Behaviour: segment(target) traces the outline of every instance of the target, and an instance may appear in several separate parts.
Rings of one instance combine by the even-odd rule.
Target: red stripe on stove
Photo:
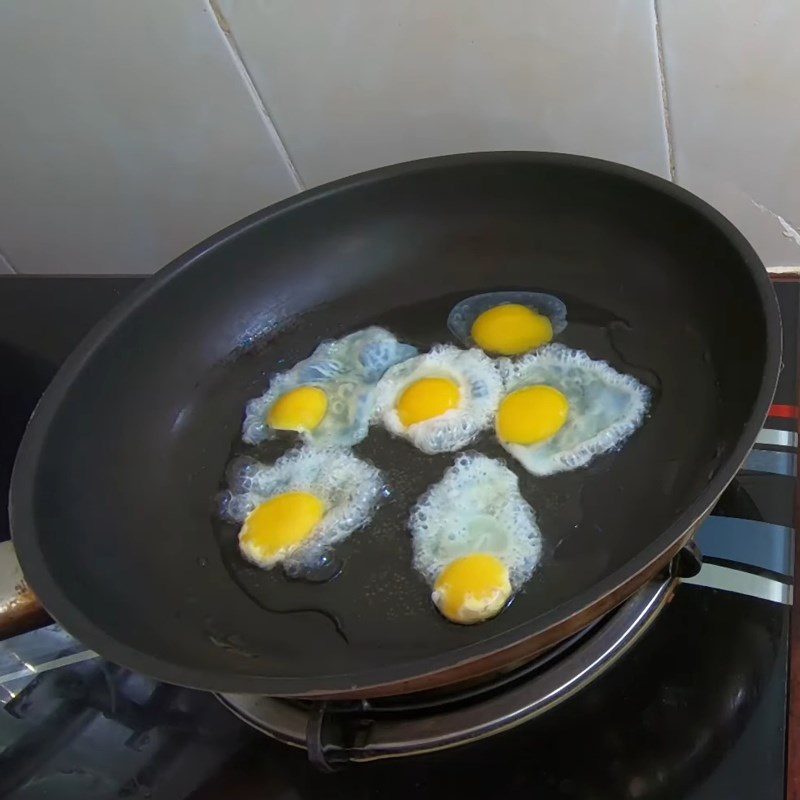
[[[778,418],[798,418],[798,407],[794,405],[782,404],[773,404],[770,408],[768,416]]]

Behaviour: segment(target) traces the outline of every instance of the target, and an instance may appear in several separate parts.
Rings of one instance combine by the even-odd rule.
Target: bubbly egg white
[[[270,466],[246,457],[236,459],[228,468],[228,491],[222,495],[220,511],[224,519],[241,524],[256,507],[276,496],[288,492],[307,492],[319,498],[325,504],[325,514],[310,537],[284,560],[284,564],[301,572],[303,567],[313,568],[326,550],[368,523],[374,513],[384,490],[384,481],[380,470],[343,449],[316,449],[301,447],[287,453]],[[242,546],[243,554],[254,563],[259,564],[258,556]]]
[[[478,553],[494,555],[507,565],[512,590],[516,590],[528,579],[539,561],[541,550],[541,535],[532,509],[520,494],[517,476],[501,462],[478,453],[465,453],[459,455],[440,481],[432,486],[418,501],[410,516],[409,527],[413,538],[414,566],[432,586],[440,572],[455,559]]]
[[[408,360],[389,369],[379,383],[376,390],[374,420],[380,420],[390,433],[406,438],[422,451],[429,454],[455,451],[467,445],[491,424],[502,391],[502,383],[494,362],[480,350],[474,349],[464,351],[449,345],[436,345],[430,352]],[[398,399],[411,384],[426,378],[448,378],[458,385],[460,394],[459,406],[439,416],[406,427],[402,422],[396,408]]]
[[[566,423],[552,438],[537,444],[523,445],[501,441],[502,446],[532,474],[544,476],[585,466],[597,455],[615,449],[642,424],[650,403],[651,391],[632,376],[619,373],[604,361],[592,360],[585,352],[553,344],[515,360],[499,358],[498,367],[503,378],[505,394],[527,386],[540,385],[551,386],[565,395],[570,406]]]
[[[447,323],[451,332],[463,345],[470,347],[474,345],[471,332],[475,320],[483,313],[497,306],[508,304],[516,304],[524,306],[550,319],[554,335],[561,333],[567,326],[567,310],[565,304],[555,296],[543,293],[520,291],[502,291],[486,293],[469,297],[459,302],[450,312]]]
[[[387,330],[377,327],[369,327],[339,339],[321,343],[310,356],[287,371],[273,376],[265,393],[249,401],[246,408],[242,437],[245,442],[255,444],[272,437],[275,433],[266,422],[271,407],[283,394],[302,386],[318,386],[326,393],[328,404],[325,416],[317,427],[301,434],[307,442],[321,447],[354,445],[366,438],[372,413],[375,387],[388,368],[417,354],[417,349],[410,345],[401,343]]]

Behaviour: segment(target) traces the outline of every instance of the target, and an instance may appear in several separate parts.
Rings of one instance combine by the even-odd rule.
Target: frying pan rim
[[[532,151],[487,151],[440,156],[392,165],[350,176],[300,193],[258,211],[230,225],[184,253],[148,279],[100,320],[68,356],[33,411],[15,460],[9,495],[9,518],[14,546],[27,582],[55,620],[80,641],[108,659],[166,682],[212,691],[268,694],[275,696],[321,696],[356,691],[365,693],[389,684],[404,684],[422,676],[431,676],[513,647],[562,623],[598,603],[618,587],[636,579],[674,545],[711,506],[732,479],[749,452],[765,420],[776,388],[782,349],[781,324],[777,301],[766,269],[751,245],[732,223],[709,204],[672,182],[626,165],[578,155]],[[657,539],[609,575],[580,594],[515,627],[445,653],[404,661],[398,665],[368,668],[358,672],[306,677],[251,675],[177,664],[134,648],[93,623],[62,591],[41,553],[33,505],[33,481],[49,427],[71,385],[100,346],[125,320],[163,287],[191,268],[195,261],[268,220],[334,194],[391,178],[450,167],[522,163],[578,168],[619,177],[664,194],[689,207],[723,233],[738,252],[751,277],[766,318],[766,351],[759,390],[748,419],[736,444],[705,488]]]

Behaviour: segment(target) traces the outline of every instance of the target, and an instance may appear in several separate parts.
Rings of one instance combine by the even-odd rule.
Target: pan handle
[[[0,641],[44,626],[52,622],[49,616],[25,581],[11,541],[0,542]]]

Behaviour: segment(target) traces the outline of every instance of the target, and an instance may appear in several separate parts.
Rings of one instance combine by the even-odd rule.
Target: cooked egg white
[[[500,396],[501,382],[493,361],[477,349],[464,351],[452,346],[437,345],[428,353],[408,360],[389,369],[379,383],[376,393],[374,419],[381,422],[392,433],[407,439],[423,452],[434,453],[454,451],[465,446],[490,425]]]
[[[366,437],[373,408],[374,391],[378,381],[388,368],[417,354],[416,348],[397,341],[393,335],[382,328],[370,327],[339,339],[321,343],[311,356],[285,372],[273,376],[265,393],[247,403],[243,431],[243,441],[255,444],[272,437],[279,431],[295,431],[309,444],[321,447],[354,445]]]
[[[495,426],[498,438],[504,448],[532,474],[544,476],[585,466],[597,455],[618,447],[642,424],[650,402],[650,390],[630,375],[621,374],[605,362],[593,360],[583,351],[573,350],[557,344],[545,347],[518,360],[500,359],[498,365],[504,381],[504,395],[497,410]]]
[[[229,520],[240,524],[239,547],[244,557],[258,566],[269,569],[280,563],[291,566],[295,572],[301,573],[304,567],[313,567],[322,553],[366,524],[372,517],[382,492],[383,480],[379,470],[343,449],[315,449],[303,447],[289,452],[270,466],[248,458],[237,459],[228,470],[229,490],[223,497],[221,513]]]
[[[432,587],[432,601],[446,618],[459,624],[471,624],[491,618],[501,611],[511,597],[530,577],[539,560],[541,551],[541,535],[532,509],[520,494],[517,477],[501,462],[478,453],[465,453],[458,456],[454,464],[444,475],[417,503],[410,516],[409,525],[413,541],[414,565]]]

